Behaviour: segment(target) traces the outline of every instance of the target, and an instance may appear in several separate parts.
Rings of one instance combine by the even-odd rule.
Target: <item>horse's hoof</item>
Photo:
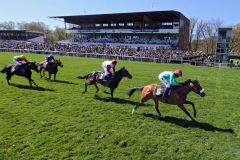
[[[82,94],[87,93],[83,91]]]
[[[163,116],[159,116],[158,119],[160,120],[164,120],[165,116],[161,115]]]
[[[94,97],[98,98],[100,96],[96,93],[95,92]]]
[[[194,119],[191,121],[194,123],[200,123]]]

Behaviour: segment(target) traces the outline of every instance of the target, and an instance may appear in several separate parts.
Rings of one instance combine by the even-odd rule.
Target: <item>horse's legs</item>
[[[188,104],[192,105],[192,106],[194,113],[194,117],[196,117],[196,111],[194,103],[190,101],[186,100],[185,100],[184,104]]]
[[[115,88],[111,88],[111,99],[113,99],[113,95]]]
[[[56,72],[54,75],[54,82],[56,79]]]
[[[10,85],[9,79],[10,81],[12,74],[10,73],[9,75],[8,73],[6,77],[8,85]]]
[[[144,102],[148,101],[151,97],[148,95],[144,95],[146,96],[141,96],[140,103],[136,105],[132,111],[132,115],[137,109],[137,108],[144,105]]]
[[[141,103],[137,104],[134,108],[133,107],[132,114],[136,111],[138,107],[143,106],[143,103]]]
[[[85,90],[81,93],[83,94],[87,92],[87,87],[89,84],[90,83],[85,83]]]
[[[155,104],[155,108],[161,119],[162,117],[163,119],[163,117],[160,112],[159,109],[159,101],[156,99],[154,99]]]
[[[96,88],[97,89],[95,93],[97,94],[99,90],[99,89],[96,83],[94,83],[94,84]]]
[[[186,109],[183,104],[177,106],[182,109],[192,120],[192,121],[196,122],[196,121],[190,114]]]
[[[42,68],[40,68],[39,72],[40,74],[41,79],[43,77],[42,74]]]
[[[29,79],[29,81],[33,82],[33,84],[37,87],[39,86],[33,81],[35,80]],[[32,86],[32,85],[31,84],[31,86]]]
[[[49,81],[51,78],[51,74],[49,72]]]
[[[32,87],[32,82],[31,78],[28,78],[30,86]]]
[[[45,77],[45,71],[47,70],[43,69],[43,73],[42,77]]]

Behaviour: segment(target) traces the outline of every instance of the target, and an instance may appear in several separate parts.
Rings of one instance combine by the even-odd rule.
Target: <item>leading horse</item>
[[[77,78],[83,79],[87,79],[89,81],[85,83],[85,90],[81,93],[86,93],[87,91],[87,86],[90,85],[95,85],[96,89],[97,89],[95,93],[96,95],[99,90],[97,83],[100,83],[102,85],[110,88],[110,92],[111,93],[107,92],[104,93],[111,94],[111,98],[113,99],[113,94],[115,90],[118,86],[123,77],[128,77],[126,78],[132,79],[132,76],[125,67],[123,67],[114,74],[110,79],[110,80],[106,86],[103,82],[103,80],[102,73],[98,71],[99,72],[92,72],[88,74],[79,76]]]
[[[39,68],[41,78],[45,76],[45,71],[48,71],[49,75],[49,79],[51,79],[51,74],[55,75],[54,76],[54,82],[56,79],[56,75],[58,71],[58,66],[63,67],[63,65],[61,61],[60,60],[56,60],[53,62],[48,62],[50,63],[48,68],[47,66],[46,68],[47,64],[44,60],[44,62],[40,62],[36,65],[38,65],[38,70]]]
[[[187,80],[178,87],[174,88],[171,89],[171,93],[168,97],[164,98],[161,93],[161,87],[160,87],[156,84],[152,84],[142,87],[136,87],[129,90],[128,93],[129,97],[131,97],[135,91],[142,91],[141,94],[140,103],[137,105],[135,107],[132,111],[132,115],[136,110],[137,108],[141,106],[147,101],[150,99],[153,99],[155,103],[155,108],[160,117],[158,118],[163,118],[159,110],[159,101],[165,103],[173,105],[176,105],[186,113],[192,120],[192,121],[196,121],[195,120],[189,113],[184,106],[184,104],[188,104],[192,105],[194,113],[194,117],[196,117],[196,111],[195,106],[193,102],[187,100],[187,96],[190,92],[194,92],[204,98],[205,94],[204,90],[201,86],[197,80]]]
[[[32,69],[37,72],[39,72],[37,66],[35,62],[28,62],[24,64],[23,64],[17,69],[12,73],[12,67],[14,67],[14,65],[10,64],[6,65],[1,71],[1,73],[5,73],[7,74],[6,78],[9,86],[10,84],[10,82],[9,81],[14,74],[20,76],[22,76],[28,79],[29,81],[30,86],[32,87],[32,82],[35,86],[39,87],[38,86],[31,78],[32,73],[31,70]]]

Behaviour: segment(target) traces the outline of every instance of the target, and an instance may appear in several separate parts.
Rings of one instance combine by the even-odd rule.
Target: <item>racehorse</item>
[[[90,74],[82,75],[76,78],[85,79],[86,79],[89,81],[85,83],[85,90],[81,93],[86,93],[87,91],[87,86],[90,85],[95,85],[96,89],[95,96],[98,93],[99,89],[97,85],[97,83],[100,83],[102,85],[110,88],[110,93],[108,92],[104,92],[104,93],[111,94],[111,98],[113,99],[113,94],[115,90],[118,86],[120,82],[123,77],[128,77],[126,78],[132,79],[132,76],[125,67],[124,67],[119,70],[113,75],[112,76],[109,81],[107,85],[106,86],[103,82],[103,73],[99,72],[101,71],[94,72],[88,73]]]
[[[46,65],[47,67],[47,63],[45,62],[41,62],[37,64],[38,66],[38,70],[39,68],[41,78],[45,76],[45,71],[48,71],[49,75],[49,79],[51,79],[51,74],[54,74],[54,80],[56,80],[56,75],[58,71],[58,66],[63,67],[63,65],[61,61],[60,60],[56,60],[53,62],[49,62],[49,66],[47,69]]]
[[[10,64],[6,65],[1,71],[2,73],[6,73],[7,74],[6,78],[9,86],[10,84],[10,82],[9,81],[14,74],[19,75],[17,76],[22,76],[28,79],[29,81],[30,86],[32,87],[32,82],[35,86],[39,87],[38,86],[31,78],[32,73],[31,70],[32,69],[37,72],[39,72],[39,71],[35,62],[28,62],[24,64],[23,64],[12,73],[12,67],[14,67],[14,65]]]
[[[161,95],[164,93],[161,93],[164,88],[160,87],[156,84],[152,84],[142,87],[136,87],[129,90],[128,93],[129,97],[131,97],[135,91],[142,91],[141,94],[140,103],[137,105],[135,107],[132,111],[132,115],[135,112],[138,107],[143,105],[144,103],[150,99],[153,99],[155,103],[155,108],[160,117],[158,118],[165,118],[161,114],[159,110],[159,101],[169,104],[174,105],[176,105],[186,113],[192,120],[196,122],[195,120],[189,113],[184,106],[184,104],[188,104],[192,105],[194,113],[194,117],[196,117],[196,111],[194,103],[190,101],[186,100],[188,94],[193,91],[194,92],[204,98],[205,94],[204,90],[201,86],[197,80],[187,80],[179,86],[171,89],[171,94],[167,97],[165,98]]]

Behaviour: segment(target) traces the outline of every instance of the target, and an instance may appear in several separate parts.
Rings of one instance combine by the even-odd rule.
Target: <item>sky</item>
[[[9,21],[13,21],[17,23],[22,22],[43,22],[48,25],[52,29],[56,27],[64,27],[64,23],[55,19],[51,19],[48,17],[55,16],[81,15],[94,14],[121,13],[128,12],[156,11],[169,10],[174,10],[182,12],[187,18],[195,17],[199,19],[206,20],[221,19],[226,26],[232,25],[240,22],[240,0],[0,0],[0,22]]]

